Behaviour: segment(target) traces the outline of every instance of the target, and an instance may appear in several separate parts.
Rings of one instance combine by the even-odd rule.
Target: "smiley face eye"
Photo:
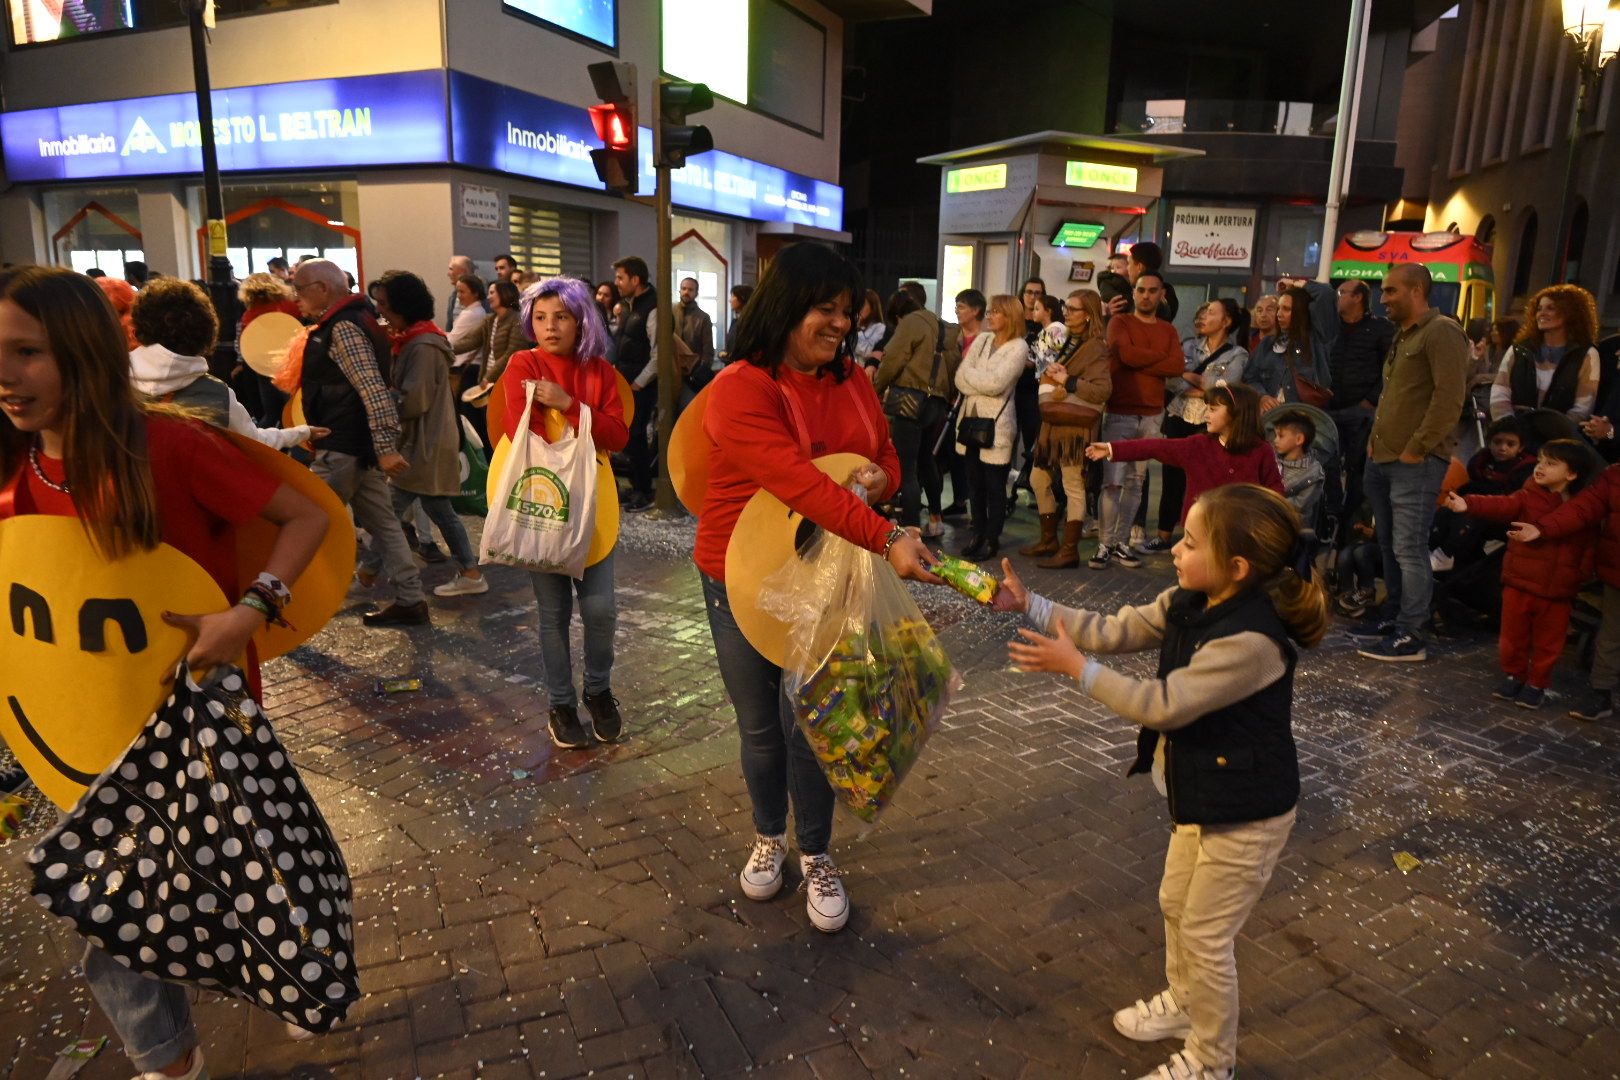
[[[54,628],[48,604],[40,594],[19,583],[13,582],[10,590],[9,603],[12,627],[16,636],[25,636],[25,615],[31,615],[34,638],[45,643],[54,643]]]
[[[121,630],[125,644],[131,654],[143,652],[147,645],[147,634],[143,619],[133,599],[87,599],[79,612],[79,631],[82,651],[96,653],[106,651],[106,624],[111,621]]]

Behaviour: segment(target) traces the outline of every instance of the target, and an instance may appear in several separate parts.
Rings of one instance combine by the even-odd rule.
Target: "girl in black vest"
[[[998,610],[1025,611],[1037,630],[1021,629],[1008,653],[1024,671],[1050,671],[1075,678],[1086,693],[1141,727],[1133,773],[1149,772],[1167,797],[1173,827],[1159,899],[1165,920],[1168,988],[1114,1014],[1115,1028],[1140,1042],[1185,1036],[1185,1048],[1142,1080],[1223,1080],[1234,1075],[1238,1011],[1234,941],[1268,881],[1294,820],[1300,777],[1290,721],[1297,645],[1314,646],[1326,632],[1328,616],[1325,594],[1310,578],[1309,546],[1295,511],[1282,496],[1253,484],[1218,487],[1201,495],[1186,518],[1184,535],[1172,551],[1179,583],[1150,604],[1124,608],[1112,616],[1064,607],[1027,592],[1005,559],[1006,579],[994,602]],[[1081,653],[1136,653],[1156,646],[1161,654],[1155,679],[1133,679]]]

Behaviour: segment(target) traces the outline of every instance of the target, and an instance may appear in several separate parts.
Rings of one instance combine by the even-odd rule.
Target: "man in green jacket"
[[[939,318],[925,307],[905,314],[895,326],[872,380],[881,399],[901,466],[900,525],[920,528],[922,497],[926,491],[930,502],[930,522],[923,536],[939,536],[944,530],[939,518],[941,483],[930,437],[949,409],[948,396],[960,354],[950,356]]]
[[[1383,609],[1351,634],[1369,643],[1358,651],[1362,656],[1381,661],[1423,661],[1427,652],[1420,628],[1429,619],[1433,582],[1427,544],[1440,490],[1448,467],[1466,389],[1470,349],[1462,326],[1428,305],[1432,279],[1427,267],[1402,263],[1389,270],[1380,292],[1389,317],[1399,328],[1383,367],[1384,387],[1374,416],[1364,475],[1364,491],[1372,509],[1382,557],[1387,596]]]

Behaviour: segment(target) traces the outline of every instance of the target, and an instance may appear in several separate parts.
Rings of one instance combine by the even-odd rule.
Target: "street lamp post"
[[[1568,274],[1568,251],[1571,241],[1570,207],[1582,113],[1606,66],[1620,48],[1620,7],[1609,0],[1562,0],[1562,24],[1565,32],[1578,47],[1577,90],[1569,126],[1566,166],[1561,196],[1554,250],[1557,262],[1555,273],[1557,282],[1566,282]]]

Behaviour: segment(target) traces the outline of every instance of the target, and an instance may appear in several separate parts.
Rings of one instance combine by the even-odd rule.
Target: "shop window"
[[[47,227],[51,230],[49,261],[82,272],[97,268],[114,277],[122,277],[127,261],[146,261],[136,193],[127,189],[69,189],[45,193],[44,204]]]
[[[184,25],[187,21],[186,7],[171,0],[6,0],[13,44],[20,45],[47,43],[112,32],[145,30]],[[331,4],[338,0],[215,0],[215,17],[224,18],[284,11],[293,8]]]
[[[358,285],[364,284],[361,234],[357,224],[357,183],[352,180],[315,178],[302,184],[231,184],[224,192],[229,247],[226,254],[237,277],[265,271],[270,258],[281,257],[294,264],[302,257],[329,259],[356,279]],[[202,193],[200,187],[189,187],[187,196],[197,247],[198,266],[207,265],[202,218]]]
[[[592,222],[589,212],[554,205],[513,195],[509,200],[509,249],[523,269],[546,277],[568,274],[590,280],[595,265],[592,238]]]
[[[728,226],[722,223],[676,215],[673,220],[671,297],[678,297],[680,283],[687,278],[694,278],[698,284],[697,305],[710,316],[718,347],[723,337],[730,315],[726,297],[731,283],[729,263],[724,254],[728,243]]]

